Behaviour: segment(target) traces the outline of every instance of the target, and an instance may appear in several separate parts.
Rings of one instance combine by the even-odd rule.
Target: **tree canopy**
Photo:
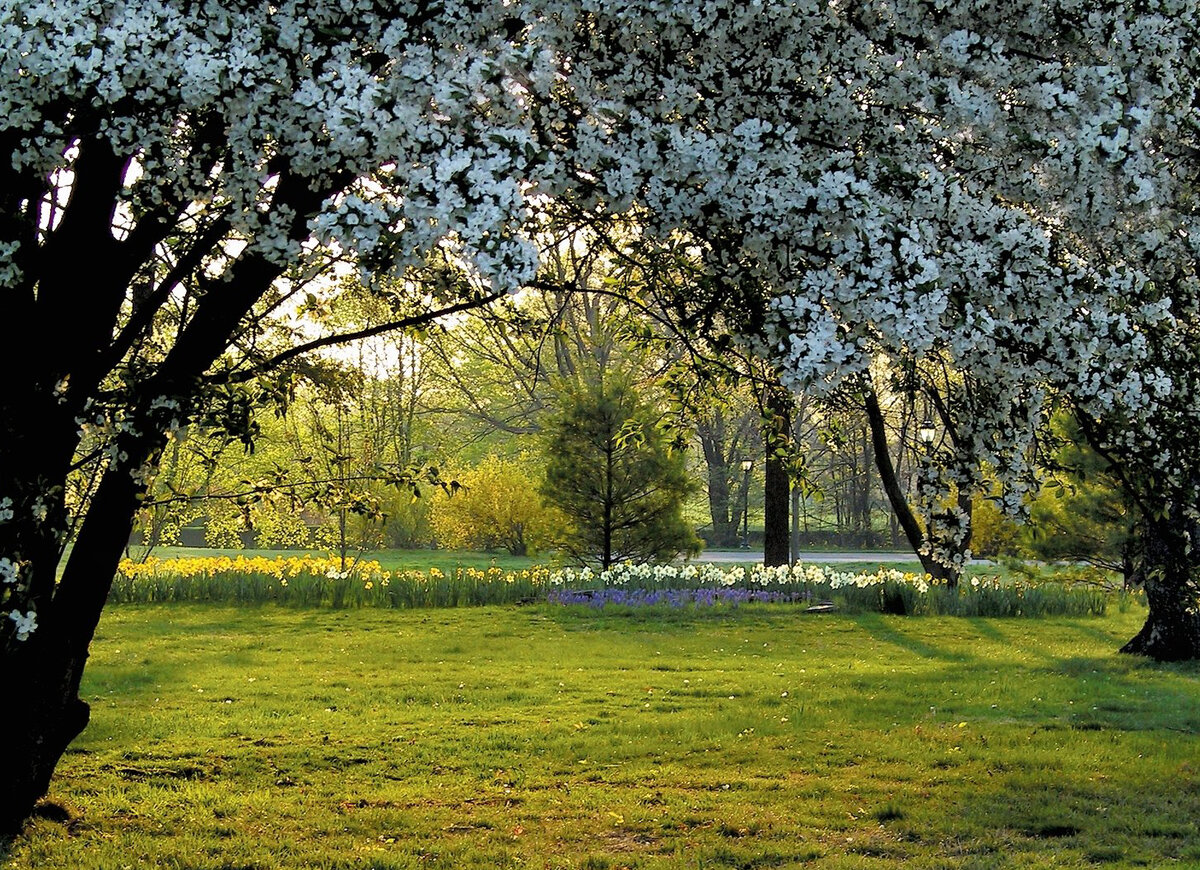
[[[415,324],[512,291],[536,274],[536,237],[549,209],[581,218],[635,210],[647,239],[690,244],[714,281],[713,305],[757,295],[764,306],[742,329],[781,362],[791,385],[831,385],[864,370],[875,348],[899,359],[941,353],[978,381],[958,435],[963,469],[991,467],[1009,508],[1019,510],[1032,483],[1030,451],[1054,401],[1070,404],[1095,449],[1110,459],[1144,519],[1139,537],[1152,618],[1131,649],[1167,658],[1200,655],[1195,583],[1200,421],[1196,199],[1200,54],[1196,0],[1018,0],[888,0],[880,3],[588,0],[522,3],[246,2],[3,0],[0,25],[9,48],[0,66],[0,319],[8,329],[10,366],[0,384],[0,560],[4,694],[23,701],[0,735],[18,768],[0,806],[0,827],[12,829],[42,792],[62,749],[87,721],[78,683],[120,549],[171,431],[200,418],[240,431],[248,407],[281,389],[277,373],[350,334],[305,329],[297,313],[324,293],[321,278],[349,270],[388,274],[393,315],[366,333]],[[84,470],[93,483],[69,502],[69,482]],[[57,567],[68,539],[75,546],[57,583]]]

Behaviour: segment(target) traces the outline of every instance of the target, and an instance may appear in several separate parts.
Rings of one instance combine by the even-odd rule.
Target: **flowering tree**
[[[463,4],[432,8],[368,3],[194,4],[159,2],[112,4],[6,2],[0,5],[0,26],[9,49],[0,66],[0,318],[10,334],[11,365],[0,383],[0,576],[3,581],[0,687],[14,702],[0,725],[9,766],[0,798],[0,830],[13,831],[44,790],[60,753],[87,722],[87,707],[76,694],[89,645],[135,511],[170,435],[201,416],[244,426],[254,380],[346,335],[295,336],[282,326],[321,286],[311,282],[342,264],[412,273],[428,268],[431,252],[471,271],[472,283],[423,281],[415,300],[397,299],[397,315],[369,332],[413,324],[506,292],[531,265],[531,249],[517,234],[525,215],[521,186],[544,147],[526,115],[527,93],[516,83],[540,81],[553,67],[527,44],[508,39],[503,8],[486,15]],[[90,483],[84,500],[67,500],[68,482],[82,473]],[[68,539],[74,547],[55,578]]]
[[[428,281],[379,332],[500,295],[533,274],[534,210],[557,197],[583,216],[640,206],[648,235],[690,231],[714,272],[774,294],[770,345],[796,384],[832,384],[866,366],[873,345],[897,357],[942,352],[984,384],[959,448],[996,469],[1015,508],[1029,487],[1027,451],[1052,395],[1071,403],[1098,450],[1113,458],[1148,519],[1141,536],[1151,620],[1130,648],[1165,658],[1200,654],[1194,565],[1200,424],[1196,331],[1197,13],[1195,0],[1146,0],[1135,7],[1110,0],[885,0],[871,4],[544,0],[519,4],[466,0],[429,4],[339,0],[217,3],[2,0],[0,29],[9,48],[0,64],[0,318],[7,328],[9,365],[0,384],[0,578],[3,582],[0,687],[12,702],[0,728],[10,779],[0,798],[0,828],[17,828],[88,713],[76,694],[88,649],[131,518],[170,433],[201,414],[244,421],[246,383],[344,335],[296,337],[276,325],[336,265],[411,273],[438,255],[472,274],[470,283]],[[67,501],[68,481],[83,470],[93,482],[82,501]],[[55,582],[65,541],[74,547]]]
[[[605,68],[604,92],[648,97],[621,115],[620,136],[604,139],[614,174],[599,176],[610,195],[628,190],[663,226],[687,225],[702,241],[711,267],[773,294],[767,344],[797,386],[827,390],[866,370],[876,350],[899,364],[937,355],[973,380],[956,415],[955,457],[921,492],[925,504],[952,503],[954,494],[979,490],[984,466],[997,474],[1006,506],[1019,513],[1033,484],[1032,451],[1055,402],[1068,404],[1147,518],[1139,530],[1141,572],[1152,608],[1145,628],[1125,649],[1168,659],[1200,656],[1195,540],[1200,471],[1189,457],[1200,419],[1196,405],[1197,230],[1197,6],[1185,0],[1126,5],[1088,0],[1033,3],[897,2],[843,8],[817,3],[733,10],[716,5],[635,14],[620,6],[638,61]]]
[[[859,219],[840,222],[820,240],[819,266],[797,279],[777,301],[777,343],[798,379],[836,381],[865,364],[864,347],[880,347],[898,360],[942,351],[974,384],[955,448],[974,461],[953,463],[942,477],[961,492],[977,487],[981,459],[998,471],[1009,506],[1017,510],[1030,485],[1029,452],[1054,400],[1070,404],[1091,444],[1105,457],[1144,518],[1138,534],[1139,574],[1151,602],[1148,624],[1124,649],[1169,659],[1200,655],[1196,547],[1198,474],[1188,446],[1197,436],[1196,302],[1196,6],[1188,3],[1152,3],[1129,9],[1094,3],[1051,3],[1015,9],[954,8],[919,30],[898,17],[885,24],[894,37],[889,57],[897,71],[885,87],[863,87],[863,111],[891,117],[904,144],[924,141],[924,152],[893,148],[885,161],[856,157],[844,176],[845,189],[872,197]]]

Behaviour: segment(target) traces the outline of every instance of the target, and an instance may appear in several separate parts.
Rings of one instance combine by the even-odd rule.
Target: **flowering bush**
[[[545,545],[550,536],[550,529],[561,522],[561,518],[544,504],[537,491],[537,479],[522,462],[503,459],[492,455],[454,477],[463,486],[451,493],[443,493],[438,497],[432,519],[433,528],[440,546],[451,548],[490,550],[500,547],[512,554],[523,556]]]

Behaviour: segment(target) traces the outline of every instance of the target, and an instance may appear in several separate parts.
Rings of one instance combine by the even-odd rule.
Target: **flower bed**
[[[599,607],[607,605],[668,604],[673,606],[753,603],[800,603],[831,602],[839,609],[855,612],[984,616],[1101,615],[1107,610],[1108,593],[1092,586],[1054,582],[1003,581],[998,577],[970,578],[953,590],[925,575],[883,569],[872,573],[839,571],[833,568],[810,564],[774,567],[756,566],[724,569],[712,564],[681,565],[619,565],[598,573],[587,568],[561,570],[550,574],[551,602]],[[651,594],[690,590],[690,595],[657,595]]]
[[[699,607],[830,602],[843,611],[980,616],[1103,615],[1109,596],[1097,587],[1055,582],[1002,581],[998,578],[973,578],[950,590],[927,576],[885,569],[873,573],[847,572],[817,565],[724,568],[711,564],[657,565],[619,565],[605,570],[532,568],[520,570],[462,567],[449,571],[387,571],[376,561],[341,562],[329,557],[232,557],[227,556],[122,562],[109,596],[115,602],[207,601],[240,604],[271,602],[304,607],[435,607],[538,602],[593,607]]]

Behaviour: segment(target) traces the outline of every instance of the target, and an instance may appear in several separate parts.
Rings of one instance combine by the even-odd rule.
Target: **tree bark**
[[[791,490],[790,509],[791,513],[790,524],[790,533],[789,548],[790,564],[794,564],[800,560],[800,538],[801,534],[800,519],[800,510],[802,495],[800,487],[793,485]]]
[[[732,494],[730,483],[730,458],[726,452],[726,430],[724,418],[717,412],[712,422],[701,422],[696,428],[705,458],[706,468],[707,490],[710,519],[713,530],[711,544],[720,548],[736,544],[738,511],[731,508]]]
[[[789,396],[779,387],[770,390],[767,399],[768,420],[764,430],[764,440],[766,448],[764,507],[764,566],[788,565],[790,556],[789,523],[790,478],[787,466],[787,454],[789,443],[791,405]]]
[[[867,414],[876,466],[884,489],[895,516],[910,546],[920,561],[924,571],[935,579],[944,582],[950,587],[954,587],[958,580],[958,572],[937,560],[925,552],[927,540],[898,480],[891,458],[884,417],[877,396],[872,388],[868,387],[864,392],[864,406]]]
[[[607,570],[613,563],[614,509],[615,445],[614,436],[610,434],[604,445],[605,454],[604,489],[602,512],[603,521],[602,538],[601,567]]]
[[[84,271],[112,246],[110,211],[76,192],[68,209],[77,216],[59,226],[75,242],[68,257],[56,257],[36,302],[46,310],[26,312],[27,323],[13,325],[25,342],[37,340],[40,330],[88,321],[54,360],[71,368],[50,372],[32,367],[0,387],[0,419],[12,422],[0,434],[0,490],[13,501],[14,521],[0,525],[0,549],[21,564],[24,604],[36,613],[37,627],[24,640],[11,635],[3,650],[0,688],[10,707],[0,719],[0,737],[11,756],[0,792],[0,836],[17,834],[47,788],[64,750],[88,723],[89,707],[78,695],[89,648],[145,487],[141,469],[156,464],[166,439],[165,424],[176,412],[184,418],[203,390],[201,377],[228,346],[239,324],[283,269],[255,251],[246,252],[231,266],[228,282],[210,289],[158,367],[134,379],[127,395],[122,433],[116,436],[106,470],[82,518],[68,563],[57,586],[55,578],[67,532],[65,494],[85,402],[110,371],[100,363],[116,326],[114,319],[128,288],[111,274],[103,285],[105,300],[86,301],[78,292]],[[293,175],[279,181],[277,197],[297,210],[292,229],[298,239],[308,238],[307,219],[330,191],[311,189]],[[113,160],[105,158],[104,183],[93,187],[97,202],[112,186]],[[60,284],[67,300],[78,298],[85,307],[62,317],[64,302],[53,299]],[[34,504],[45,514],[36,524],[27,519]],[[167,397],[178,400],[173,412],[156,403]]]
[[[1145,588],[1149,609],[1147,621],[1137,635],[1121,648],[1121,652],[1148,656],[1159,661],[1178,661],[1200,658],[1200,596],[1195,577],[1200,567],[1200,557],[1194,551],[1198,530],[1196,523],[1172,516],[1148,520],[1143,521],[1139,537],[1140,560],[1136,576]]]
[[[46,793],[53,773],[66,748],[82,731],[89,721],[89,706],[77,696],[90,645],[121,554],[132,529],[132,521],[142,488],[123,467],[106,472],[81,528],[53,600],[53,606],[39,611],[39,625],[25,647],[9,658],[0,686],[6,697],[22,699],[0,718],[0,740],[11,750],[6,787],[0,790],[0,835],[9,836],[18,833],[37,801]],[[39,570],[55,573],[58,559],[38,565]]]

